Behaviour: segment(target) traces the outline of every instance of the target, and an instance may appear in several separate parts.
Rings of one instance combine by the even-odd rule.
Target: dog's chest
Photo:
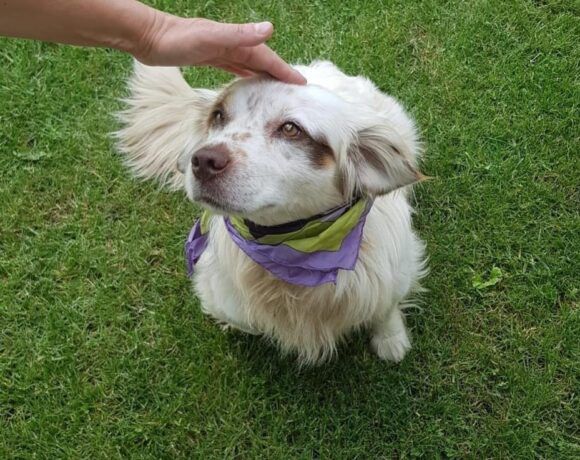
[[[290,284],[275,277],[262,267],[254,262],[236,246],[221,226],[215,225],[212,230],[208,249],[199,267],[202,277],[212,277],[214,289],[232,290],[232,295],[250,325],[263,333],[286,342],[300,342],[305,337],[314,342],[323,340],[323,336],[335,338],[348,330],[369,320],[372,315],[374,306],[364,298],[365,284],[370,283],[365,262],[360,260],[355,271],[341,274],[335,284],[329,283],[314,287],[306,287]]]

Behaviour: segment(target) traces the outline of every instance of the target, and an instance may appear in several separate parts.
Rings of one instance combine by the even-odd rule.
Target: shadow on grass
[[[234,333],[228,334],[227,342],[237,360],[241,370],[250,374],[262,376],[272,387],[272,393],[282,393],[289,400],[305,399],[319,405],[324,400],[333,401],[345,396],[364,404],[371,403],[373,398],[386,387],[396,387],[400,389],[407,386],[409,376],[417,372],[419,364],[413,361],[412,356],[400,364],[389,363],[381,360],[371,352],[369,344],[370,338],[367,331],[361,331],[352,335],[339,346],[337,354],[328,361],[316,366],[300,366],[295,354],[282,354],[273,343],[263,337]]]

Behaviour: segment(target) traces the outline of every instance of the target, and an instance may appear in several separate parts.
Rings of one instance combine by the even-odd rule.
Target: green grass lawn
[[[0,39],[0,458],[360,458],[523,458],[571,459],[580,457],[579,162],[580,7],[573,1],[329,1],[163,1],[155,4],[174,13],[232,21],[273,20],[278,31],[270,44],[290,62],[330,59],[349,73],[367,75],[383,90],[399,98],[419,122],[426,147],[424,173],[437,178],[418,187],[416,226],[427,243],[431,269],[422,306],[408,317],[415,347],[401,365],[387,365],[370,354],[365,334],[352,338],[333,362],[320,368],[301,370],[262,339],[222,331],[201,314],[185,273],[182,246],[197,210],[181,196],[132,179],[121,165],[109,137],[131,63],[129,57],[108,50],[92,50]],[[230,78],[216,71],[189,69],[186,76],[193,85],[214,86]]]

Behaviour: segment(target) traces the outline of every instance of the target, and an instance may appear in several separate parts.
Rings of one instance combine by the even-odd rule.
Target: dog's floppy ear
[[[118,149],[125,157],[125,163],[137,177],[148,179],[157,179],[160,183],[174,189],[183,187],[183,175],[178,168],[178,161],[185,150],[192,150],[204,137],[204,124],[217,93],[211,90],[191,88],[183,78],[179,69],[172,67],[149,67],[135,61],[134,72],[129,82],[130,96],[125,99],[126,109],[116,115],[124,126],[115,134]]]
[[[401,136],[384,125],[375,125],[363,129],[358,132],[349,150],[348,155],[353,171],[350,175],[353,183],[348,193],[363,194],[374,196],[386,194],[401,187],[423,180],[425,177],[418,171],[416,166],[417,148],[414,141],[405,142]]]

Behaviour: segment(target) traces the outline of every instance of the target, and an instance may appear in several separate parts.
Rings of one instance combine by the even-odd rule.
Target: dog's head
[[[156,176],[176,186],[183,186],[190,198],[216,212],[239,215],[266,226],[311,216],[340,205],[359,195],[381,195],[418,181],[422,177],[416,168],[418,149],[414,124],[395,100],[377,90],[371,82],[361,77],[348,77],[330,63],[316,63],[307,67],[296,67],[308,78],[308,86],[297,86],[259,77],[234,81],[220,91],[192,90],[174,69],[155,69],[139,66],[132,84],[133,95],[129,100],[130,108],[121,115],[126,127],[118,133],[121,148],[128,156],[128,164],[141,176]]]

